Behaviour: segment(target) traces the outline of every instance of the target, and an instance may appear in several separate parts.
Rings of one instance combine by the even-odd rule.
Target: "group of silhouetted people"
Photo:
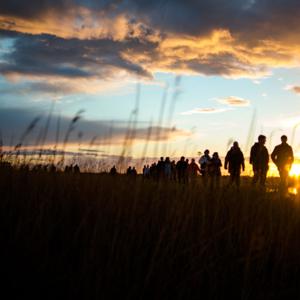
[[[259,183],[263,187],[265,184],[266,178],[268,170],[269,158],[269,154],[267,149],[265,146],[266,138],[263,134],[258,137],[258,142],[253,145],[251,149],[250,158],[250,164],[252,164],[254,174],[253,179],[253,184]],[[280,184],[282,188],[286,188],[288,184],[288,180],[289,172],[293,163],[294,159],[293,150],[291,146],[287,142],[287,136],[282,134],[281,139],[281,144],[276,146],[271,154],[271,158],[274,163],[279,171],[280,179]]]
[[[143,167],[142,174],[144,179],[153,179],[157,181],[166,180],[170,180],[177,181],[181,183],[195,182],[198,174],[202,176],[204,186],[208,185],[213,188],[220,186],[222,162],[217,151],[211,157],[208,148],[199,159],[199,165],[195,162],[195,158],[190,160],[182,156],[178,161],[172,160],[168,157],[161,157],[159,161]],[[250,163],[253,169],[252,185],[260,184],[261,188],[265,186],[267,174],[269,167],[269,152],[265,145],[267,136],[259,135],[258,140],[251,148],[250,155]],[[287,142],[287,138],[284,134],[281,138],[281,144],[277,145],[271,154],[271,158],[278,169],[280,177],[280,184],[283,188],[287,187],[288,176],[294,159],[292,147]],[[241,172],[245,170],[245,161],[243,152],[241,150],[236,140],[225,156],[224,169],[228,171],[230,176],[229,181],[227,186],[233,185],[240,186],[240,180]],[[137,173],[135,167],[129,166],[126,173],[129,176],[136,177]],[[110,172],[112,175],[117,174],[116,168],[114,165]]]
[[[250,156],[250,163],[253,169],[253,174],[252,184],[256,185],[258,182],[261,187],[265,186],[266,179],[269,166],[269,152],[265,145],[266,141],[266,136],[262,135],[258,135],[258,141],[251,147]],[[276,146],[271,154],[271,159],[277,167],[280,177],[280,185],[284,190],[288,184],[288,176],[294,159],[292,147],[287,142],[287,136],[283,135],[281,138],[281,144]],[[229,172],[230,176],[229,185],[235,184],[238,188],[240,184],[240,178],[241,172],[245,170],[245,161],[243,153],[240,148],[238,142],[235,141],[226,155],[224,168]],[[205,176],[210,175],[208,166],[217,164],[221,168],[221,161],[218,162],[217,154],[216,152],[211,159],[209,156],[209,152],[207,149],[199,160],[200,166],[205,165],[204,171],[200,172]],[[214,155],[217,157],[214,159]],[[220,172],[218,176],[221,176]]]
[[[72,164],[70,165],[66,165],[64,171],[66,173],[80,173],[80,168],[77,164],[73,165]]]
[[[170,180],[177,181],[181,183],[194,183],[196,178],[198,174],[201,174],[205,183],[206,183],[206,179],[211,178],[211,185],[218,185],[220,181],[221,175],[221,168],[222,164],[217,152],[214,153],[212,159],[209,155],[209,150],[205,150],[204,155],[199,159],[200,168],[193,157],[191,160],[182,156],[177,162],[174,160],[171,161],[169,157],[164,158],[162,156],[159,161],[150,165],[144,165],[142,172],[144,179],[154,179],[158,181],[163,180]]]
[[[175,160],[171,161],[169,157],[165,158],[161,157],[159,161],[150,165],[145,165],[143,168],[143,178],[152,178],[156,180],[161,180],[168,179],[180,182],[181,183],[195,182],[198,174],[202,175],[204,185],[210,185],[210,187],[218,187],[220,184],[222,163],[220,158],[218,152],[214,152],[211,157],[208,149],[204,151],[204,155],[199,158],[199,165],[196,163],[194,157],[191,161],[183,156],[176,163]],[[239,186],[240,170],[242,165],[244,170],[244,159],[243,154],[238,146],[238,142],[235,142],[230,150],[227,154],[225,161],[225,170],[228,167],[231,177],[231,183],[235,182]]]
[[[57,167],[54,163],[44,164],[37,164],[31,165],[23,163],[24,164],[14,165],[9,162],[3,161],[1,162],[0,163],[0,169],[15,169],[20,171],[24,173],[28,172],[39,173],[52,173],[61,172],[61,169]],[[69,164],[71,165],[66,165],[63,171],[66,173],[80,173],[80,168],[78,164],[72,165],[74,164]]]
[[[266,141],[266,136],[262,135],[258,135],[258,141],[251,147],[250,156],[250,163],[253,169],[253,175],[252,184],[256,185],[258,182],[261,187],[265,186],[266,179],[269,166],[269,152],[265,145]],[[281,144],[276,146],[271,154],[271,158],[279,171],[281,188],[285,189],[288,184],[288,176],[294,159],[292,147],[287,142],[287,136],[284,134],[281,138]],[[227,153],[225,159],[225,164],[224,168],[229,170],[230,178],[229,185],[234,184],[239,188],[241,171],[245,171],[244,155],[239,147],[238,142],[234,142],[233,145]]]
[[[135,178],[137,175],[137,171],[135,167],[133,167],[129,166],[127,169],[126,173],[127,175]]]
[[[181,183],[193,182],[200,170],[199,166],[198,166],[193,158],[191,162],[183,156],[176,162],[175,160],[171,161],[169,157],[164,158],[162,156],[159,161],[150,165],[145,165],[143,168],[143,178],[147,179],[150,178],[160,181],[161,180],[169,180],[178,181]]]

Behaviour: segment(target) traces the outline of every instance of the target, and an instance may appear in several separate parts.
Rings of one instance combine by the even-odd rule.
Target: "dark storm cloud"
[[[117,70],[124,70],[128,73],[150,78],[155,71],[193,72],[208,75],[217,75],[237,77],[248,76],[252,77],[266,75],[272,67],[295,67],[299,58],[300,30],[298,25],[300,17],[300,3],[295,0],[234,0],[230,1],[220,0],[203,1],[199,0],[152,0],[113,0],[109,1],[75,0],[31,1],[3,1],[0,5],[0,28],[18,32],[23,34],[12,33],[16,40],[13,50],[2,58],[0,65],[0,72],[5,75],[13,73],[27,75],[51,75],[72,78],[96,76],[100,78],[110,77]],[[3,35],[9,35],[6,30]]]
[[[37,18],[42,16],[46,12],[50,10],[64,10],[70,7],[72,1],[66,0],[36,0],[32,1],[12,0],[7,1],[0,1],[0,13],[4,15],[10,15],[17,16],[25,18]]]
[[[5,74],[16,73],[30,75],[54,75],[68,77],[89,77],[93,76],[104,77],[110,75],[111,68],[121,69],[146,77],[152,76],[140,66],[129,61],[123,58],[121,52],[131,48],[136,53],[149,51],[157,46],[153,43],[141,43],[136,39],[131,39],[121,42],[108,39],[94,40],[64,39],[50,35],[33,35],[12,33],[11,37],[15,37],[15,43],[11,52],[5,54],[2,58],[4,62],[0,63],[0,73]],[[7,31],[2,33],[4,37],[10,36]]]
[[[191,34],[197,36],[219,28],[230,30],[233,35],[238,35],[243,40],[259,38],[279,38],[282,34],[290,31],[292,29],[297,30],[300,13],[300,3],[296,0],[212,0],[208,1],[196,0],[174,0],[170,1],[164,0],[149,1],[145,0],[131,0],[127,1],[122,1],[119,5],[119,9],[125,9],[126,5],[128,11],[134,12],[134,15],[149,19],[152,25],[168,32]]]
[[[27,144],[34,145],[41,131],[45,126],[47,117],[47,113],[32,109],[2,108],[0,110],[0,130],[4,145],[9,146],[13,136],[13,146],[20,142],[20,139],[30,124],[38,117],[38,121],[30,133],[26,135],[25,143]],[[98,143],[104,144],[107,143],[118,144],[122,143],[127,132],[128,122],[120,120],[104,121],[87,120],[82,117],[75,125],[71,135],[70,134],[69,142],[78,142],[80,138],[81,143],[90,143],[92,139],[96,137]],[[161,130],[160,140],[165,140],[178,135],[185,135],[189,133],[173,128],[160,127],[160,132]],[[56,134],[58,115],[53,114],[50,124],[46,143],[54,143]],[[148,133],[149,129],[145,123],[139,121],[134,138],[141,140],[146,140],[148,137]],[[60,143],[62,143],[68,128],[72,120],[72,117],[60,116]],[[151,131],[157,132],[158,127],[153,127]],[[152,135],[151,140],[156,140],[156,136]],[[79,139],[79,132],[83,134]]]
[[[32,1],[28,2],[20,0],[12,0],[10,1],[1,1],[0,8],[0,14],[28,18],[38,18],[49,11],[54,11],[61,14],[79,6],[112,14],[125,13],[136,19],[148,20],[151,25],[165,31],[179,33],[192,34],[197,35],[205,33],[217,28],[229,29],[234,34],[240,34],[244,33],[250,36],[257,36],[262,38],[275,37],[288,30],[297,26],[300,15],[300,5],[298,0],[233,0],[229,1],[221,0],[212,0],[208,1],[196,0],[174,0],[170,1],[166,0],[129,0],[125,1],[119,0],[104,1],[64,0]],[[260,31],[256,31],[259,27]]]

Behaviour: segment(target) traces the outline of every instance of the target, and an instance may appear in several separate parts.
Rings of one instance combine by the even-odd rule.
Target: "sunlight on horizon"
[[[300,164],[298,163],[294,163],[292,166],[291,171],[290,169],[289,175],[292,177],[299,177],[300,175]]]

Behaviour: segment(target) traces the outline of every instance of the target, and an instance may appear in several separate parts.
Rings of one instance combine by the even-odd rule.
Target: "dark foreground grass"
[[[112,177],[107,175],[21,172],[12,170],[0,170],[1,199],[0,204],[1,245],[0,254],[3,292],[8,291],[11,297],[20,294],[41,299],[111,299],[115,297],[122,299],[165,299],[169,298],[192,299],[278,299],[298,298],[300,294],[300,205],[297,199],[281,198],[278,193],[264,193],[250,189],[245,179],[239,193],[233,189],[216,191],[204,190],[200,184],[185,186],[174,183],[156,183],[151,181],[131,180],[123,176]]]

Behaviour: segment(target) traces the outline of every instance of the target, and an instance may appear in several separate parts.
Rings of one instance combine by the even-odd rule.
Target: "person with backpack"
[[[211,158],[209,154],[209,150],[207,148],[204,152],[204,155],[200,157],[199,161],[200,167],[200,172],[202,176],[204,184],[205,185],[207,184],[208,176],[209,176],[208,172],[208,168],[211,160]]]
[[[252,166],[254,175],[252,180],[252,184],[255,185],[258,181],[260,185],[260,186],[264,187],[265,185],[267,173],[268,172],[269,154],[267,149],[265,146],[266,141],[266,137],[263,135],[259,135],[258,140],[251,148],[250,155],[250,163]]]
[[[225,159],[225,165],[224,167],[227,171],[227,168],[230,175],[230,180],[228,185],[230,185],[235,184],[238,189],[240,185],[240,180],[241,168],[244,172],[245,169],[244,156],[241,150],[237,141],[236,140],[233,144],[233,145],[229,151],[228,151],[226,156]]]

